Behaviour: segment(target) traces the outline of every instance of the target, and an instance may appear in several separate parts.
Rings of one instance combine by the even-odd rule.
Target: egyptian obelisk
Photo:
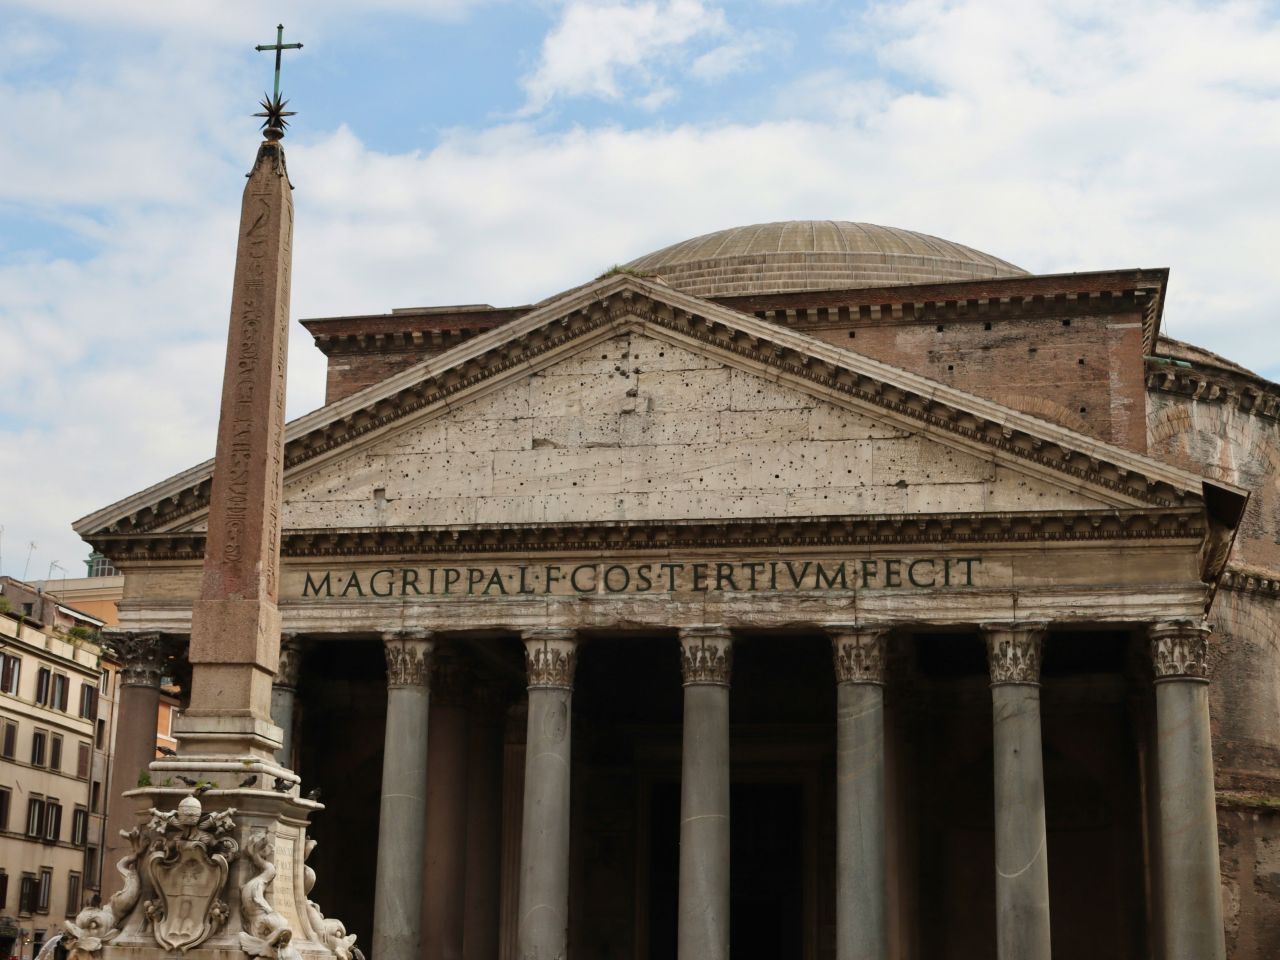
[[[279,657],[280,619],[277,607],[284,447],[284,424],[293,206],[282,144],[284,116],[271,116],[243,194],[201,590],[193,609],[189,658],[193,667],[191,698],[178,733],[181,754],[250,756],[269,760],[280,744],[281,732],[271,723],[271,686]]]
[[[264,133],[243,195],[202,586],[192,614],[190,707],[177,730],[179,754],[152,762],[148,783],[124,794],[136,804],[136,828],[124,832],[128,853],[117,866],[124,882],[106,905],[87,908],[66,924],[66,946],[75,960],[153,960],[180,955],[190,960],[221,960],[248,955],[263,960],[353,960],[355,937],[308,898],[316,875],[304,862],[315,844],[308,838],[308,817],[322,805],[299,796],[299,777],[273,759],[281,735],[270,719],[271,682],[279,659],[280,619],[277,604],[283,473],[285,379],[293,206],[281,142],[288,114],[279,95],[279,50],[299,46],[282,44],[282,26],[273,49],[277,51],[276,96],[264,100]]]

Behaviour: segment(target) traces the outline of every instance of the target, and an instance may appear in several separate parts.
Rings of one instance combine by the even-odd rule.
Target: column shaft
[[[164,640],[159,633],[113,633],[105,640],[112,656],[121,663],[118,713],[110,784],[101,784],[99,803],[105,804],[109,829],[105,830],[101,895],[104,901],[121,888],[123,880],[113,865],[130,852],[129,842],[119,836],[119,831],[128,830],[137,824],[138,800],[122,796],[124,791],[135,789],[149,773],[149,765],[156,758],[158,712],[160,701],[160,677],[165,658]]]
[[[1216,808],[1207,683],[1207,631],[1198,625],[1168,624],[1152,630],[1152,650],[1156,674],[1156,708],[1161,884],[1164,901],[1162,908],[1166,960],[1222,960],[1225,956]]]
[[[728,960],[730,945],[730,750],[729,701],[733,643],[726,628],[689,628],[681,632],[684,687],[677,960]]]
[[[428,684],[431,641],[393,636],[385,640],[388,671],[388,695],[379,826],[372,954],[378,960],[420,960],[422,884],[424,871],[429,693]]]
[[[432,960],[461,960],[463,953],[463,920],[466,864],[467,820],[468,721],[466,700],[469,677],[460,662],[436,652],[431,690],[428,787],[426,813],[426,854],[423,902],[423,953]]]
[[[537,631],[525,637],[528,680],[528,722],[522,826],[518,935],[520,960],[564,960],[567,954],[568,929],[572,683],[577,649],[570,631]]]
[[[301,643],[294,634],[286,634],[282,639],[278,666],[271,694],[271,720],[281,731],[281,745],[275,754],[276,761],[288,769],[295,770],[295,733],[297,690],[302,653]]]
[[[837,960],[888,960],[885,804],[884,699],[883,685],[884,669],[883,630],[852,629],[833,632],[833,650],[838,683],[837,724]]]
[[[987,640],[992,686],[996,837],[997,956],[1002,960],[1051,960],[1050,913],[1040,709],[1039,673],[1043,640],[1043,625],[987,628]]]
[[[498,960],[500,949],[500,899],[501,893],[505,698],[497,688],[480,687],[474,696],[468,752],[468,787],[467,854],[464,917],[464,960]]]

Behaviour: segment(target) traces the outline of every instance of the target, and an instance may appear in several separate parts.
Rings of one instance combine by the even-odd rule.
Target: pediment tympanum
[[[359,527],[440,524],[556,523],[830,515],[1094,509],[1108,505],[1105,500],[937,440],[925,431],[837,405],[743,365],[734,365],[636,330],[593,343],[545,368],[510,380],[494,391],[413,423],[291,481],[285,491],[285,528]]]

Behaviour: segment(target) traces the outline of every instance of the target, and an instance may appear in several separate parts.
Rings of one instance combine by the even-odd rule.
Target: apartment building
[[[82,907],[99,885],[101,869],[97,852],[101,847],[109,759],[95,765],[95,751],[109,757],[111,717],[100,726],[99,690],[103,672],[100,646],[93,640],[101,621],[55,600],[23,582],[0,577],[0,957],[34,958],[43,942]],[[91,844],[91,819],[97,816],[96,846]]]

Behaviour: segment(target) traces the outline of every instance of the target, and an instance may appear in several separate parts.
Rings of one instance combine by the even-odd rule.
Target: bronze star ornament
[[[260,112],[255,113],[254,116],[264,118],[262,126],[267,140],[278,140],[282,138],[288,125],[287,117],[295,116],[297,112],[284,110],[289,101],[282,99],[278,93],[273,96],[264,96],[259,105],[263,108]]]

